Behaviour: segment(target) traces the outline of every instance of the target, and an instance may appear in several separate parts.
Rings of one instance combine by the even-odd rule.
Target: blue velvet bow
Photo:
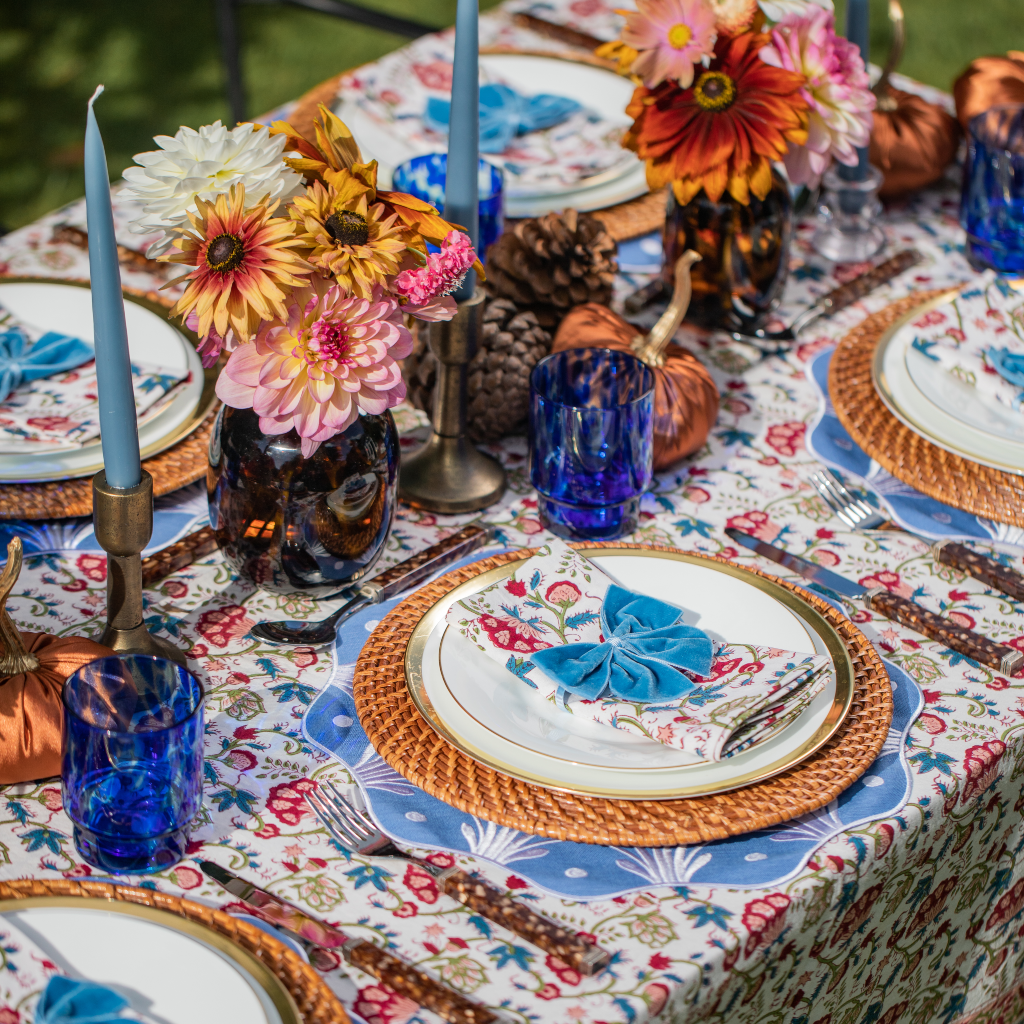
[[[91,982],[55,975],[49,981],[36,1007],[35,1014],[35,1024],[125,1024],[120,1012],[129,1006],[128,1001],[112,989]]]
[[[525,97],[509,87],[501,84],[488,84],[480,87],[479,99],[480,123],[480,152],[502,153],[515,136],[552,127],[560,123],[582,107],[579,103],[569,98],[546,94]],[[430,97],[423,118],[426,127],[447,134],[450,116],[450,101]]]
[[[1024,355],[1016,354],[1004,348],[1000,349],[990,348],[987,352],[988,359],[999,375],[1012,384],[1016,386],[1024,388]]]
[[[609,587],[600,615],[604,643],[575,643],[543,649],[530,654],[530,660],[568,691],[588,699],[609,696],[634,703],[674,700],[691,690],[695,684],[679,670],[684,669],[700,676],[708,676],[713,661],[714,645],[705,632],[678,621],[682,614],[680,609],[651,597],[635,593],[613,584]]]
[[[92,345],[78,338],[49,331],[41,337],[26,351],[26,335],[16,328],[0,332],[0,402],[23,383],[46,377],[73,369],[94,358],[94,350]]]

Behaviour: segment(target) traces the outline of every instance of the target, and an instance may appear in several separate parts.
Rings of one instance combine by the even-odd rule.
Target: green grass
[[[83,193],[81,160],[86,101],[99,81],[108,87],[98,110],[112,176],[118,176],[135,152],[152,148],[153,134],[173,134],[182,123],[197,126],[228,116],[212,0],[174,0],[162,3],[115,0],[32,0],[6,4],[0,37],[0,223],[9,228],[23,225]],[[337,72],[374,59],[406,42],[401,38],[293,7],[245,7],[240,13],[249,114],[257,115],[299,94]],[[905,0],[909,40],[901,71],[945,88],[973,56],[1024,48],[1024,25],[1019,0]],[[393,14],[440,26],[452,23],[456,0],[362,0],[365,4]],[[881,63],[888,49],[887,0],[872,0],[872,56]],[[481,8],[493,7],[497,0],[482,0]]]

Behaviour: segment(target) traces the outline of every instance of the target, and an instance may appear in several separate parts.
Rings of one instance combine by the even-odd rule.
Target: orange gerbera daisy
[[[749,32],[733,37],[721,37],[715,47],[715,59],[685,91],[669,80],[653,90],[638,87],[626,112],[635,119],[623,142],[647,162],[647,181],[653,190],[671,182],[677,201],[687,204],[702,188],[714,202],[727,190],[739,202],[748,204],[751,191],[762,200],[772,187],[771,163],[784,157],[790,144],[800,145],[807,141],[808,105],[799,93],[805,76],[770,66],[760,59],[759,50],[769,42],[769,36]]]
[[[175,239],[176,248],[159,259],[197,267],[184,278],[189,282],[185,292],[170,314],[185,317],[194,311],[198,318],[198,335],[205,338],[213,327],[222,338],[232,331],[238,341],[251,341],[263,321],[286,316],[288,298],[294,288],[305,284],[313,268],[293,250],[303,244],[295,235],[295,225],[288,218],[272,218],[279,202],[268,205],[265,200],[250,210],[245,209],[245,185],[236,185],[212,202],[197,198],[198,214],[188,214],[194,229]]]

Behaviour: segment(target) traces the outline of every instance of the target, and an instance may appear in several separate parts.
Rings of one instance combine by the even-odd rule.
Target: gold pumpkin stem
[[[685,251],[676,262],[674,290],[670,304],[647,336],[637,335],[630,344],[635,355],[650,367],[655,368],[663,366],[665,362],[665,352],[687,311],[691,300],[692,290],[690,271],[691,266],[702,259],[698,253],[691,249]]]
[[[0,579],[0,643],[3,649],[0,658],[0,679],[34,670],[40,665],[35,655],[27,651],[21,634],[6,611],[6,601],[18,579],[22,568],[23,554],[22,540],[16,536],[7,544],[8,559]]]
[[[893,25],[893,38],[889,54],[883,71],[873,90],[878,100],[877,109],[884,112],[891,112],[897,108],[897,102],[889,93],[891,75],[896,71],[902,56],[906,40],[904,12],[899,0],[889,0],[889,18]]]

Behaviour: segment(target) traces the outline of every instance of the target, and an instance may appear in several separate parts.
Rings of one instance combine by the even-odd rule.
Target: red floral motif
[[[727,522],[727,527],[733,528],[752,535],[761,540],[768,542],[774,541],[781,531],[781,526],[772,523],[767,513],[758,510],[754,510],[731,518]]]
[[[953,876],[943,880],[922,902],[908,929],[908,933],[912,933],[930,924],[943,910],[950,894],[954,891],[959,880],[959,876]]]
[[[182,598],[188,594],[188,588],[187,584],[179,580],[168,580],[163,584],[162,589],[164,594],[173,599],[178,599]]]
[[[418,915],[418,907],[413,902],[403,902],[397,909],[393,911],[393,915],[399,918],[410,918]]]
[[[913,326],[922,329],[942,323],[946,321],[946,315],[938,310],[931,310],[917,320],[913,322]]]
[[[570,606],[574,604],[580,599],[581,595],[579,588],[569,581],[560,581],[549,586],[546,592],[546,600],[552,604]]]
[[[359,991],[354,1004],[355,1011],[365,1019],[368,1024],[403,1024],[419,1010],[418,1004],[406,997],[379,986],[371,986]]]
[[[202,613],[198,618],[196,629],[214,647],[226,648],[233,640],[243,637],[255,623],[248,616],[245,608],[239,605],[228,605]]]
[[[791,897],[781,893],[772,893],[762,898],[746,903],[742,916],[743,926],[750,932],[745,949],[745,955],[749,957],[756,949],[769,946],[782,932],[785,922],[786,911],[791,902]]]
[[[841,559],[837,553],[829,549],[822,549],[813,553],[812,558],[817,564],[830,568],[839,565]]]
[[[104,582],[107,577],[107,562],[106,557],[93,554],[81,554],[76,561],[77,569],[89,579],[98,582]]]
[[[552,983],[546,983],[536,994],[538,998],[544,1000],[552,1000],[560,997],[561,993],[559,987]]]
[[[965,769],[966,779],[960,803],[964,805],[976,796],[988,789],[999,775],[999,762],[1006,749],[1006,744],[999,740],[990,740],[983,744],[970,747],[966,751],[963,764]]]
[[[512,890],[529,888],[529,883],[518,876],[512,875],[508,875],[505,881],[505,885],[507,889]]]
[[[72,593],[84,591],[88,589],[88,585],[85,580],[77,579],[68,584],[62,585],[61,589]]]
[[[171,872],[174,879],[175,883],[179,888],[187,890],[195,888],[202,884],[203,878],[202,874],[198,870],[186,865],[180,865]]]
[[[64,431],[69,431],[79,425],[79,421],[75,421],[68,417],[50,416],[42,417],[31,417],[26,420],[27,424],[41,430]]]
[[[974,630],[976,622],[973,617],[961,611],[950,611],[947,616],[949,620],[967,629]]]
[[[569,6],[570,12],[579,17],[590,17],[599,14],[608,12],[609,8],[600,0],[575,0]]]
[[[47,809],[54,812],[59,811],[63,808],[61,789],[54,787],[48,787],[43,789],[40,795]]]
[[[903,1018],[905,1012],[909,1005],[909,1001],[902,1001],[887,1010],[879,1019],[878,1024],[898,1024]]]
[[[986,975],[991,976],[998,972],[1008,954],[1009,950],[1007,947],[1003,947],[995,957],[986,970]]]
[[[985,928],[989,929],[1013,919],[1024,907],[1024,878],[1016,882],[1007,893],[1000,898],[985,924]]]
[[[824,528],[819,528],[815,535],[817,539],[824,540],[831,540],[835,537],[834,531]]]
[[[477,620],[481,627],[493,644],[501,649],[523,654],[528,654],[551,646],[551,644],[527,634],[530,628],[511,619],[499,619],[492,616],[482,616]]]
[[[997,677],[986,684],[987,688],[997,691],[1007,689],[1010,685],[1008,680],[1002,677]]]
[[[505,588],[508,592],[517,597],[524,597],[527,592],[527,588],[525,582],[511,579],[505,583]]]
[[[859,579],[860,584],[866,588],[883,587],[894,593],[907,598],[912,596],[913,591],[910,585],[902,582],[899,574],[888,570],[882,570]]]
[[[15,1009],[8,1007],[0,1008],[0,1024],[20,1024],[21,1018],[20,1013]]]
[[[686,500],[696,504],[702,504],[711,500],[711,494],[706,490],[699,487],[688,487],[684,489],[682,497]]]
[[[254,754],[249,751],[237,749],[231,751],[226,755],[225,759],[233,768],[242,773],[250,770],[257,766],[258,760]]]
[[[544,528],[542,524],[537,518],[518,518],[512,525],[521,532],[527,535],[531,535],[543,532]]]
[[[298,647],[293,650],[292,659],[293,663],[299,668],[305,668],[313,665],[317,663],[318,657],[313,648],[305,647]]]
[[[277,819],[287,825],[295,826],[311,814],[303,794],[317,790],[316,784],[307,778],[301,778],[272,787],[268,793],[267,808]]]
[[[654,953],[649,960],[649,966],[655,970],[667,970],[671,965],[672,960],[662,953]]]
[[[428,862],[435,866],[445,869],[455,866],[456,861],[454,855],[446,852],[439,851],[429,855],[425,858]]]
[[[713,663],[709,679],[714,680],[731,673],[739,668],[742,658],[737,657],[732,659],[717,658]]]
[[[565,984],[571,986],[575,986],[580,984],[582,980],[582,976],[580,972],[560,959],[548,953],[546,960],[546,966],[553,973]]]
[[[417,899],[426,904],[435,904],[439,897],[439,891],[434,877],[423,868],[415,864],[408,864],[402,883],[413,892]]]
[[[950,337],[956,341],[961,343],[966,340],[966,333],[959,328],[949,328],[946,333]]]
[[[450,92],[452,87],[453,65],[444,61],[437,60],[422,64],[413,64],[412,69],[416,76],[425,87],[443,92]]]
[[[885,823],[878,825],[876,832],[875,851],[876,858],[882,859],[891,847],[895,836],[895,830],[893,826]]]
[[[768,429],[765,440],[770,447],[782,456],[791,457],[797,454],[804,446],[804,438],[806,431],[806,424],[799,422],[790,422],[781,424],[772,424]]]
[[[84,864],[79,864],[73,868],[62,872],[63,877],[68,878],[89,877],[91,874],[91,866]]]
[[[278,837],[281,833],[279,826],[273,823],[268,823],[261,829],[252,833],[256,836],[263,839],[270,839]]]
[[[257,730],[247,726],[238,726],[233,733],[234,738],[241,740],[249,740],[253,739],[258,735]]]
[[[847,941],[861,926],[867,920],[873,906],[883,891],[883,884],[878,884],[867,889],[847,910],[831,939],[830,946]]]
[[[939,716],[928,713],[922,713],[915,724],[926,732],[932,735],[936,735],[945,731],[947,727],[947,723]]]
[[[669,988],[661,983],[655,982],[647,985],[644,990],[643,995],[648,1005],[648,1009],[650,1017],[657,1017],[666,1006],[670,992]]]

